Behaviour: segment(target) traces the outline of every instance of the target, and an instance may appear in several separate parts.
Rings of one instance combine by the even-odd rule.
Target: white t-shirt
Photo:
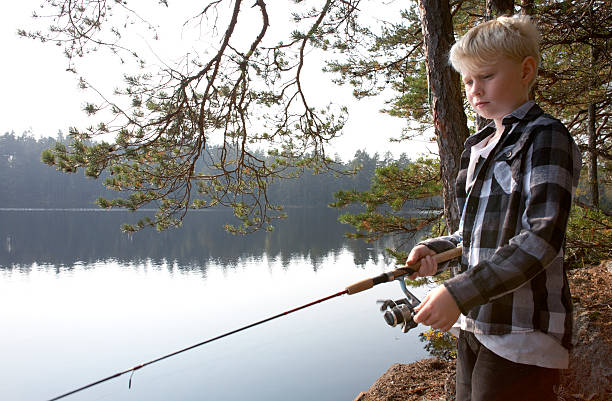
[[[491,134],[491,135],[485,138],[480,142],[472,146],[470,156],[470,161],[467,172],[466,187],[466,193],[469,193],[470,189],[473,184],[475,176],[473,177],[476,167],[480,158],[486,159],[495,146],[499,140],[501,135],[494,138],[495,134]]]

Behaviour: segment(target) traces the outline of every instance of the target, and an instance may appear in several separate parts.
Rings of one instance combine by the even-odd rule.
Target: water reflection
[[[237,236],[226,233],[222,227],[233,219],[229,211],[206,211],[189,213],[181,228],[160,233],[153,230],[145,230],[135,234],[122,234],[119,228],[122,223],[138,220],[138,213],[95,211],[0,211],[0,238],[2,242],[0,253],[0,268],[26,268],[34,264],[54,266],[59,269],[68,268],[78,263],[85,264],[108,260],[114,260],[120,263],[142,263],[146,261],[155,265],[168,265],[183,269],[205,269],[208,264],[213,263],[230,267],[245,259],[267,257],[279,259],[285,267],[294,258],[307,258],[316,270],[324,257],[337,254],[347,248],[354,256],[354,263],[359,266],[371,261],[377,262],[386,244],[365,244],[360,241],[346,239],[343,235],[349,228],[337,222],[338,212],[332,209],[290,209],[288,219],[277,222],[274,232],[259,232],[246,236]]]
[[[131,236],[119,233],[120,224],[136,216],[125,213],[93,211],[0,211],[0,304],[8,306],[0,309],[0,354],[5,364],[0,364],[0,398],[14,400],[46,399],[115,372],[334,293],[359,280],[381,274],[393,262],[384,260],[383,248],[394,244],[368,244],[343,238],[347,227],[337,223],[337,211],[326,209],[290,210],[290,218],[277,224],[276,231],[239,237],[226,234],[221,227],[231,219],[230,212],[192,212],[181,229],[160,233],[148,230]],[[210,399],[233,401],[252,399],[283,401],[287,399],[331,401],[351,399],[375,381],[391,364],[410,362],[427,356],[418,341],[420,328],[405,334],[384,324],[376,299],[402,297],[399,285],[389,284],[320,304],[142,370],[136,376],[137,385],[128,391],[126,380],[117,380],[78,395],[81,400],[149,401]],[[423,297],[425,291],[417,289],[417,297]]]

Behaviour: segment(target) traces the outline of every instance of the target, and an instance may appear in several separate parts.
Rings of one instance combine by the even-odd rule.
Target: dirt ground
[[[558,401],[612,401],[612,259],[597,266],[585,267],[571,270],[568,274],[574,307],[574,347],[571,354],[570,369],[564,373],[558,393]],[[454,401],[455,363],[432,358],[409,364],[394,364],[366,391],[357,395],[354,401]]]

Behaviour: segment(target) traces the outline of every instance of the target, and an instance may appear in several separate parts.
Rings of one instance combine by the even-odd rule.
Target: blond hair
[[[501,17],[480,24],[471,29],[452,46],[449,56],[449,60],[454,69],[459,72],[463,69],[471,70],[494,63],[501,57],[507,57],[520,63],[529,55],[536,60],[536,69],[540,62],[540,54],[539,50],[540,36],[538,29],[527,15],[516,15],[511,17]]]

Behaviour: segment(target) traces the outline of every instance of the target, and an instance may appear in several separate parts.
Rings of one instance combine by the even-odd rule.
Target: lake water
[[[0,400],[44,400],[207,339],[343,290],[347,285],[393,268],[393,261],[384,258],[384,243],[367,244],[342,237],[349,228],[336,222],[337,212],[329,209],[289,209],[289,219],[276,223],[276,231],[241,237],[226,234],[221,227],[232,219],[228,212],[205,211],[188,214],[182,228],[167,232],[144,231],[130,236],[119,231],[120,224],[139,217],[125,212],[81,211],[0,211],[0,383]],[[375,300],[403,298],[399,285],[389,282],[357,295],[344,295],[203,346],[136,371],[128,390],[129,374],[66,398],[70,400],[182,400],[349,401],[366,389],[394,363],[409,363],[429,356],[417,338],[422,326],[406,334],[385,324]],[[426,287],[414,290],[417,297],[424,297]]]

